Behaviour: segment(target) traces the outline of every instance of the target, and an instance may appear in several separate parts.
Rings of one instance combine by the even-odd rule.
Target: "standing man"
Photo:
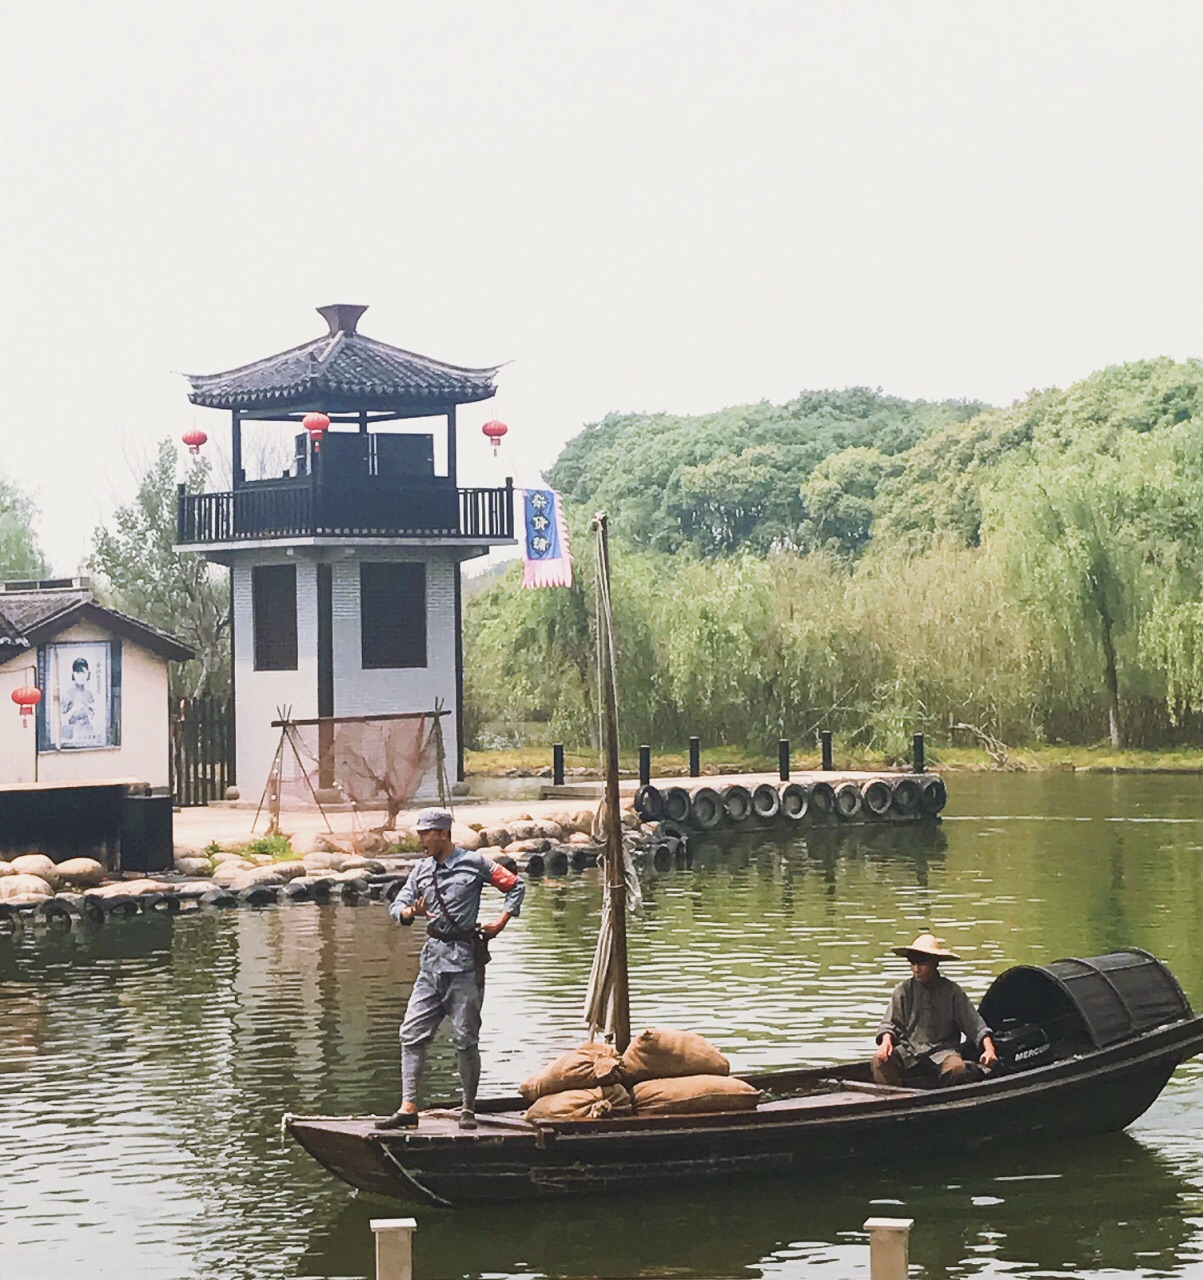
[[[913,1085],[933,1081],[939,1086],[962,1084],[981,1077],[976,1063],[966,1063],[958,1051],[963,1037],[978,1045],[981,1067],[990,1067],[997,1059],[991,1032],[961,987],[937,972],[941,959],[960,959],[932,934],[922,934],[908,947],[894,948],[894,953],[909,960],[913,976],[896,986],[877,1035],[877,1050],[870,1064],[874,1081],[886,1085]]]
[[[516,873],[480,854],[455,847],[451,835],[452,816],[447,809],[427,808],[419,813],[416,828],[425,853],[391,904],[390,916],[406,927],[419,915],[427,917],[427,937],[420,954],[419,971],[400,1030],[403,1096],[398,1110],[376,1124],[380,1130],[417,1126],[420,1083],[428,1045],[445,1017],[450,1018],[463,1097],[459,1126],[463,1129],[476,1129],[475,1106],[480,1073],[479,1036],[483,995],[483,965],[487,957],[487,940],[496,937],[521,908],[526,886]],[[502,913],[492,922],[477,926],[481,894],[486,883],[505,893]]]

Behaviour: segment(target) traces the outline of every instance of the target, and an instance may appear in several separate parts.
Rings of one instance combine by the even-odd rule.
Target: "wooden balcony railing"
[[[441,537],[510,540],[514,537],[512,481],[502,488],[458,488],[437,479],[408,487],[387,482],[329,486],[306,478],[253,482],[230,492],[191,494],[178,490],[177,543],[191,545],[296,537],[329,536]]]

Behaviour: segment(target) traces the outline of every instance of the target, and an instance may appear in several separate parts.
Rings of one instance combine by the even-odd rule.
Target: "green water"
[[[417,937],[392,925],[380,903],[141,918],[70,932],[38,928],[0,941],[0,1168],[0,1276],[26,1279],[364,1277],[374,1274],[369,1219],[411,1211],[356,1195],[279,1136],[280,1113],[381,1111],[395,1104],[398,1067],[395,1032],[415,970]],[[866,1056],[883,1002],[904,968],[888,948],[932,926],[965,957],[952,971],[976,998],[1006,964],[1141,945],[1166,960],[1197,1007],[1203,1007],[1203,778],[1060,775],[953,778],[947,820],[937,829],[863,829],[838,840],[750,838],[698,846],[692,869],[646,876],[644,919],[631,925],[632,1023],[691,1027],[717,1042],[738,1070]],[[1184,1064],[1156,1105],[1126,1133],[1079,1144],[827,1177],[719,1186],[673,1194],[459,1212],[416,1208],[418,1279],[465,1276],[846,1276],[867,1273],[862,1221],[873,1214],[916,1218],[910,1259],[922,1277],[1056,1276],[1103,1268],[1112,1276],[1203,1275],[1203,1063]],[[502,1091],[580,1038],[579,1013],[596,924],[598,884],[595,872],[532,884],[526,911],[496,945],[485,1010],[485,1091]],[[442,1040],[432,1062],[431,1094],[452,1092],[453,1053]]]

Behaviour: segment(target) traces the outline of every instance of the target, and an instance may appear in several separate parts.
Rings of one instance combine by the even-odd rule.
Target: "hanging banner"
[[[523,588],[572,586],[572,566],[566,524],[564,520],[560,496],[556,491],[548,489],[534,490],[524,490]]]

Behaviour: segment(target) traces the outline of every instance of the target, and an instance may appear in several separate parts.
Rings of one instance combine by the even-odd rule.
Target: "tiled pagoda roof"
[[[329,327],[329,332],[316,340],[226,372],[207,375],[186,375],[191,385],[190,401],[199,406],[254,411],[277,410],[282,414],[315,410],[331,413],[367,411],[413,416],[443,412],[455,405],[489,399],[495,392],[495,376],[499,366],[477,369],[451,365],[386,344],[358,333],[356,325],[366,307],[342,305],[319,308]]]

